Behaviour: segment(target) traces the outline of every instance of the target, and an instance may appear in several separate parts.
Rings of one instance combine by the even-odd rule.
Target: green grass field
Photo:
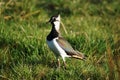
[[[50,0],[52,1],[46,0],[1,0],[0,3],[0,80],[119,80],[120,78],[120,0]],[[49,33],[51,29],[51,25],[45,23],[51,18],[49,17],[59,12],[61,15],[61,20],[65,27],[68,33],[66,34],[61,26],[60,30],[62,35],[70,42],[74,49],[78,50],[84,53],[88,56],[86,61],[76,60],[77,59],[66,58],[67,68],[66,70],[62,65],[60,69],[55,68],[56,64],[56,60],[54,55],[48,47],[46,43],[46,37]],[[61,61],[62,64],[62,58]]]

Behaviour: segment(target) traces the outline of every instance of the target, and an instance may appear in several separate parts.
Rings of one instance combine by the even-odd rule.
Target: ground
[[[52,1],[46,0],[7,0],[3,1],[0,1],[0,79],[9,80],[22,80],[20,79],[29,80],[119,80],[120,78],[120,41],[120,1],[118,0],[114,1],[114,0],[72,0],[50,0]],[[54,55],[48,47],[46,43],[46,37],[49,33],[51,29],[51,25],[46,23],[52,15],[56,14],[60,13],[62,22],[67,31],[67,35],[65,32],[61,24],[61,34],[64,38],[70,42],[73,48],[84,53],[87,57],[86,61],[83,61],[75,59],[67,58],[66,60],[67,66],[66,70],[62,65],[60,69],[56,69],[56,60]],[[62,59],[61,62],[62,64]]]

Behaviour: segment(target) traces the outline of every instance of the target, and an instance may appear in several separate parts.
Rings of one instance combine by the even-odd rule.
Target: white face
[[[57,15],[59,16],[55,19],[57,20],[53,22],[55,26],[55,28],[58,32],[59,31],[60,25],[60,15]]]
[[[60,21],[60,15],[57,15],[59,16],[55,19],[58,21]]]

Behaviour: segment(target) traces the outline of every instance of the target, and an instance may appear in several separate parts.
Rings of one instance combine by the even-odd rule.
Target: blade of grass
[[[113,56],[112,52],[109,41],[107,39],[106,43],[107,53],[106,51],[108,65],[109,70],[108,77],[109,75],[109,79],[114,80],[115,78],[115,71],[114,73],[115,66],[113,58]]]

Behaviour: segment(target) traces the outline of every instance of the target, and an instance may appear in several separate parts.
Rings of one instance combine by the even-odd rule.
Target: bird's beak
[[[58,14],[58,18],[60,21],[60,14]]]
[[[59,19],[60,18],[60,14],[58,14]]]

